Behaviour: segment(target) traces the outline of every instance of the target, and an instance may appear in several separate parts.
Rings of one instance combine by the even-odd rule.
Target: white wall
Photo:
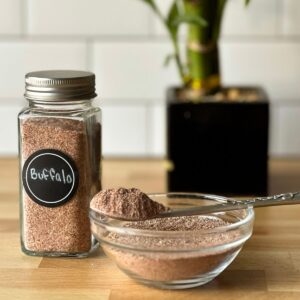
[[[164,56],[172,50],[164,29],[149,9],[139,0],[0,0],[0,155],[15,155],[17,151],[17,128],[16,115],[23,105],[24,73],[35,70],[55,68],[88,69],[94,71],[97,77],[97,88],[103,110],[103,140],[104,156],[163,156],[165,152],[164,132],[165,128],[164,100],[166,87],[180,82],[174,66],[163,68]],[[272,102],[271,152],[272,156],[283,156],[300,155],[300,137],[296,134],[300,129],[300,0],[254,0],[246,10],[242,0],[229,0],[225,17],[221,47],[223,78],[225,84],[256,84],[263,85],[269,94]],[[156,0],[165,10],[171,0]]]

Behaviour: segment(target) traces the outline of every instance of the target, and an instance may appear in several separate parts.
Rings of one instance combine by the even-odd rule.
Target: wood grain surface
[[[196,299],[242,299],[271,300],[300,299],[300,206],[292,206],[268,208],[262,208],[256,211],[254,234],[232,265],[217,278],[207,285],[189,290],[177,291],[160,290],[143,286],[136,283],[121,272],[99,249],[86,259],[46,258],[40,258],[25,256],[20,250],[19,238],[18,181],[18,164],[16,158],[0,159],[0,299],[73,299],[122,299],[126,300],[143,299],[187,299],[191,300]],[[165,192],[165,172],[163,160],[109,160],[104,162],[103,169],[103,179],[104,187],[131,186],[139,187],[147,192]],[[270,162],[270,193],[277,193],[300,190],[300,160],[275,160]]]

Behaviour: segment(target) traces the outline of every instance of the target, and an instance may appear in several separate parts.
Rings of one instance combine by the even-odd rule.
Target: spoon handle
[[[229,201],[224,203],[220,203],[215,205],[201,206],[164,212],[157,217],[163,217],[186,216],[197,215],[210,213],[217,212],[227,211],[247,208],[271,206],[283,205],[300,204],[300,192],[296,192],[294,193],[287,193],[264,197],[258,197],[250,199],[242,200],[229,199]]]
[[[245,201],[248,206],[257,207],[271,206],[282,205],[299,204],[300,202],[300,192],[296,192],[292,193],[287,193],[270,196],[264,197],[259,197],[251,199]]]

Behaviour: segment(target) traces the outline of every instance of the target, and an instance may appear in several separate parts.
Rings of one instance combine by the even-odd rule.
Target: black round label
[[[68,156],[61,151],[50,149],[43,149],[34,153],[25,161],[22,172],[22,179],[25,190],[32,200],[41,205],[49,207],[54,207],[62,205],[72,198],[78,187],[79,181],[79,174],[75,162]]]

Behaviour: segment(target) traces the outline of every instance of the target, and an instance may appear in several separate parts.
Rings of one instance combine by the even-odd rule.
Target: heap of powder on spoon
[[[150,219],[167,210],[163,205],[150,199],[147,195],[138,189],[134,188],[127,189],[125,188],[120,188],[116,189],[111,189],[103,190],[94,196],[92,200],[90,205],[92,209],[102,214],[113,218],[131,221],[136,221]]]

